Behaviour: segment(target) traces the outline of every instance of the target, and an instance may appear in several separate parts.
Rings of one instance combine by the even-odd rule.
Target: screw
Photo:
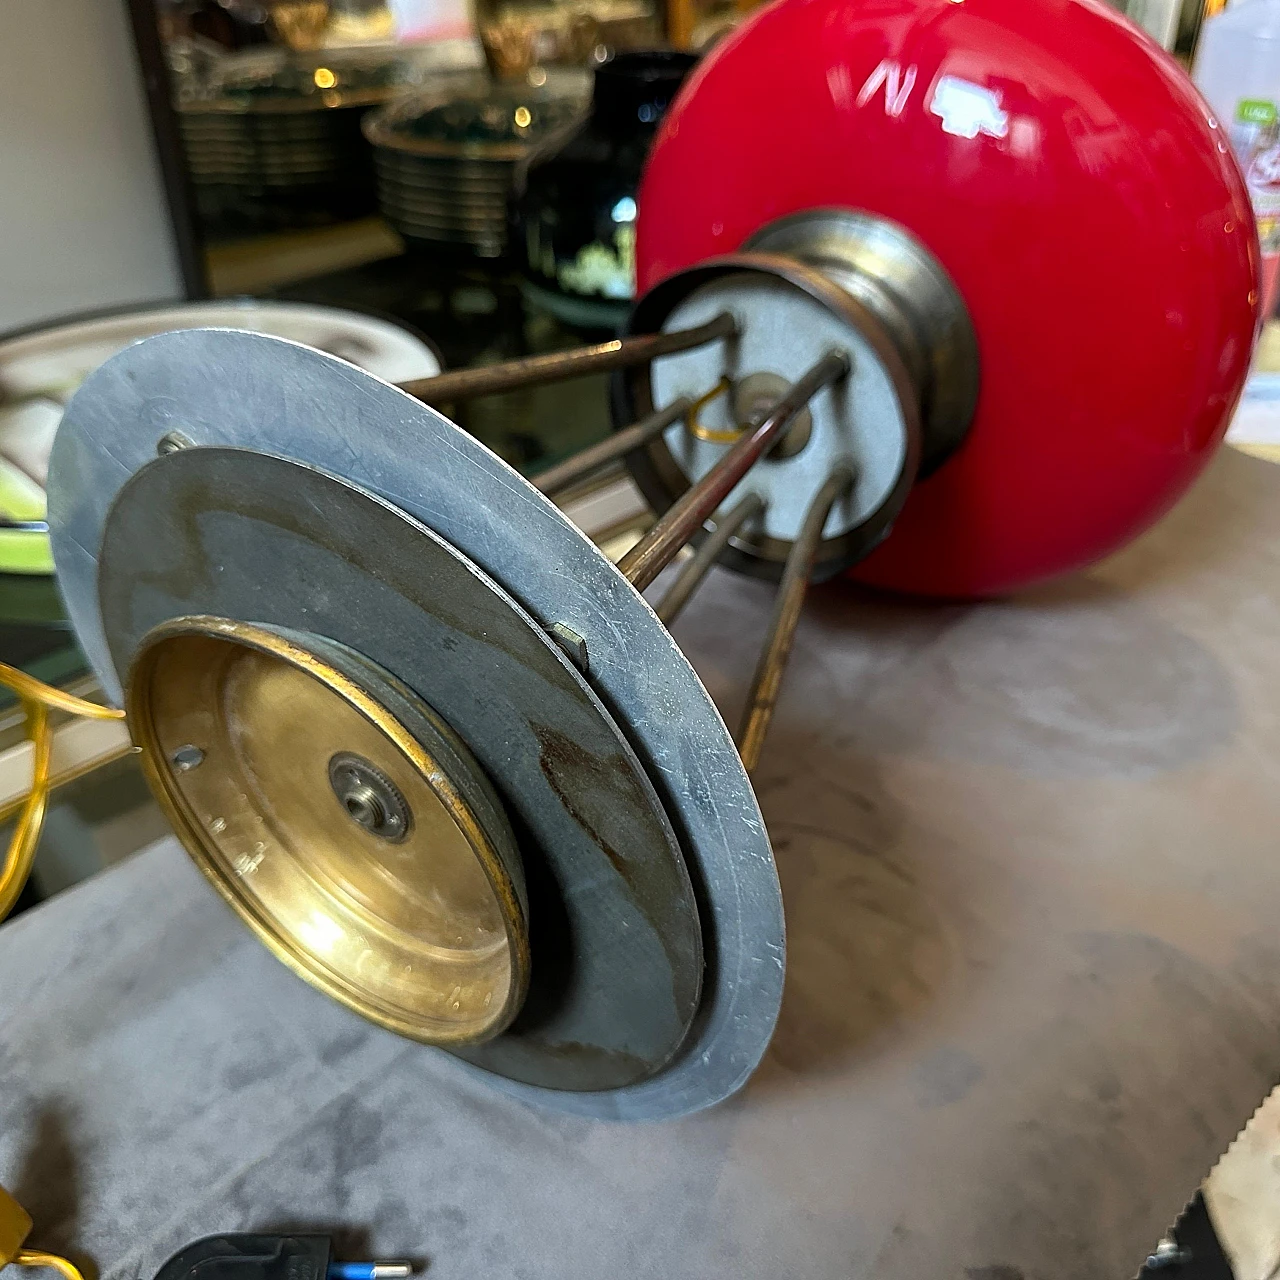
[[[387,816],[386,810],[378,794],[371,786],[358,784],[342,798],[347,811],[359,824],[367,829],[375,832],[386,822]]]
[[[1169,1237],[1164,1237],[1159,1242],[1154,1252],[1145,1259],[1145,1267],[1149,1270],[1155,1270],[1182,1265],[1192,1260],[1192,1251],[1182,1247]]]
[[[197,768],[203,761],[205,757],[204,751],[196,745],[188,743],[177,748],[170,757],[172,765],[179,771],[184,772]]]
[[[328,774],[333,793],[351,819],[369,833],[385,840],[396,842],[405,839],[412,825],[411,813],[400,791],[386,775],[369,761],[350,753],[339,753],[330,760]]]
[[[164,456],[193,446],[193,441],[180,432],[176,431],[171,431],[162,436],[157,442],[156,451],[158,456]]]

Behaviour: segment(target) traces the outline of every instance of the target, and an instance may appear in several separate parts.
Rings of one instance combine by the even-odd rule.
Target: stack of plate
[[[483,74],[460,74],[443,79],[430,90],[403,98],[364,119],[364,133],[374,148],[380,206],[385,217],[409,241],[466,245],[480,257],[500,257],[506,248],[508,224],[507,204],[515,164],[536,145],[577,122],[590,100],[589,74],[567,69],[535,72],[531,81],[496,83]]]
[[[361,215],[375,208],[373,177],[358,128],[362,111],[349,106],[325,113],[308,110],[286,110],[279,113],[223,111],[216,108],[182,115],[182,133],[202,215],[217,225],[231,227],[285,227]]]
[[[359,128],[366,111],[421,83],[430,63],[419,52],[388,48],[344,50],[301,55],[275,49],[266,61],[256,50],[252,61],[230,59],[199,87],[189,84],[178,94],[178,114],[191,177],[196,187],[202,215],[217,227],[254,229],[314,224],[371,213],[377,205],[371,154]]]

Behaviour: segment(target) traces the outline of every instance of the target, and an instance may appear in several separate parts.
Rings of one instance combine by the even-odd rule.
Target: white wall
[[[124,0],[0,0],[0,330],[83,309],[181,296],[180,277]]]

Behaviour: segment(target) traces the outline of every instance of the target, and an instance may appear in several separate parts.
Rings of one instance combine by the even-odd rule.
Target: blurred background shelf
[[[210,243],[206,251],[210,291],[216,296],[265,293],[318,277],[402,255],[405,243],[380,215],[371,215],[361,219],[323,227],[271,233]]]

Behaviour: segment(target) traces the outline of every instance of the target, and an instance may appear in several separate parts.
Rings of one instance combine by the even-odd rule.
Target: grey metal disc
[[[102,540],[99,587],[104,628],[117,670],[127,669],[147,631],[174,618],[205,614],[314,633],[345,646],[405,683],[437,712],[477,758],[516,829],[529,899],[532,967],[529,996],[510,1028],[491,1042],[448,1050],[504,1076],[547,1088],[586,1091],[621,1087],[652,1075],[673,1058],[697,1009],[703,964],[699,923],[686,867],[658,797],[613,719],[555,643],[487,574],[399,509],[316,468],[249,450],[194,446],[151,461],[124,485],[110,511]]]
[[[851,372],[836,385],[822,389],[809,403],[813,431],[804,448],[792,457],[768,456],[751,469],[721,507],[727,511],[748,492],[756,492],[767,504],[754,528],[759,535],[790,544],[798,535],[815,494],[841,463],[855,467],[855,485],[834,503],[823,530],[824,539],[836,539],[873,517],[894,494],[908,465],[910,431],[898,387],[871,344],[856,327],[811,296],[778,277],[746,270],[709,279],[676,305],[663,323],[664,332],[695,328],[728,311],[738,317],[741,336],[733,346],[732,361],[716,342],[655,361],[651,373],[654,404],[666,406],[682,396],[695,400],[726,374],[740,378],[765,372],[778,375],[783,388],[835,348],[849,352]],[[664,432],[665,447],[690,483],[702,478],[731,447],[697,438],[681,419]],[[721,432],[739,425],[731,396],[721,395],[706,405],[699,415],[704,426]]]
[[[674,1116],[710,1105],[738,1089],[758,1064],[776,1023],[784,976],[784,927],[776,867],[755,797],[731,738],[702,684],[652,610],[600,552],[547,500],[497,457],[432,409],[344,362],[296,344],[232,331],[208,330],[162,334],[123,351],[90,376],[69,405],[53,449],[48,486],[53,549],[68,611],[87,656],[111,697],[118,699],[121,685],[103,634],[97,599],[97,557],[108,508],[124,482],[154,456],[158,439],[176,430],[197,444],[223,444],[268,450],[326,469],[385,498],[434,530],[496,579],[546,629],[560,621],[587,640],[590,682],[630,739],[675,826],[699,898],[707,965],[699,1014],[681,1050],[662,1075],[636,1085],[594,1094],[546,1093],[508,1084],[512,1090],[585,1114],[631,1118]]]
[[[821,581],[865,556],[888,533],[917,475],[922,443],[918,397],[890,331],[875,314],[818,269],[779,255],[747,253],[712,260],[668,277],[646,293],[630,314],[629,327],[636,333],[676,330],[701,324],[724,312],[738,321],[738,335],[614,374],[614,408],[617,425],[638,420],[682,395],[696,402],[725,378],[735,391],[762,374],[784,387],[797,379],[833,348],[846,352],[852,362],[849,376],[818,392],[808,404],[804,447],[774,450],[750,470],[720,507],[724,512],[749,492],[764,498],[767,507],[732,536],[721,563],[764,578],[778,579],[811,503],[836,466],[849,465],[856,476],[852,488],[830,508],[812,575]],[[626,459],[641,491],[656,509],[664,512],[725,455],[734,438],[698,438],[741,428],[735,397],[721,394],[698,409],[699,431],[682,420]]]

